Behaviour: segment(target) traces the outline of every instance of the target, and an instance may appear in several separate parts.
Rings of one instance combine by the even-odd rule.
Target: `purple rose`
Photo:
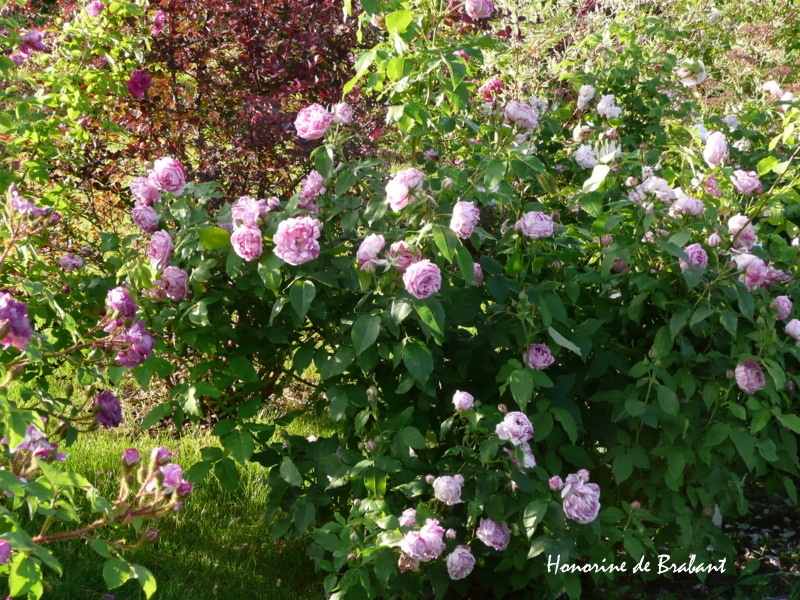
[[[566,479],[564,487],[561,492],[563,509],[566,517],[581,524],[587,524],[594,520],[599,513],[600,507],[599,497],[600,491],[598,484],[587,483],[577,474],[569,474]]]
[[[183,480],[183,475],[182,468],[178,465],[174,463],[169,463],[164,465],[159,469],[163,477],[163,484],[165,493],[170,494]]]
[[[538,370],[542,370],[545,369],[554,363],[554,358],[548,346],[543,344],[531,344],[523,356],[524,363],[531,368]]]
[[[129,187],[137,205],[144,205],[151,206],[160,201],[160,193],[153,181],[145,177],[137,177],[131,181]]]
[[[679,189],[675,191],[676,200],[670,207],[670,214],[673,216],[697,216],[702,215],[705,211],[705,206],[701,200],[686,195],[682,190]]]
[[[301,190],[299,196],[299,201],[298,206],[300,209],[307,210],[311,212],[317,212],[318,208],[315,202],[316,198],[325,193],[326,189],[324,186],[324,179],[318,171],[314,170],[301,182]]]
[[[242,226],[257,227],[262,216],[262,213],[266,215],[266,204],[263,200],[259,200],[249,196],[242,196],[233,205],[231,211],[232,222],[235,227]]]
[[[259,228],[254,226],[242,226],[236,227],[231,237],[231,244],[236,254],[247,261],[258,259],[262,255],[263,247],[263,239],[262,234]]]
[[[409,508],[404,511],[399,519],[400,526],[415,527],[417,526],[416,515],[416,509],[412,508]]]
[[[744,249],[749,250],[755,243],[756,239],[754,226],[745,215],[737,214],[729,219],[728,226],[731,237],[735,239],[734,246],[739,249]]]
[[[511,123],[521,128],[530,130],[538,128],[538,118],[536,113],[528,104],[514,100],[511,100],[506,106],[504,110],[505,119]]]
[[[514,227],[516,231],[532,239],[539,239],[548,237],[552,235],[554,230],[554,223],[551,217],[541,212],[535,211],[525,213],[521,219],[517,221]]]
[[[131,95],[139,99],[143,99],[147,90],[152,86],[152,80],[146,70],[137,69],[132,72],[127,84],[127,87]]]
[[[149,172],[148,177],[151,181],[159,190],[179,195],[183,192],[186,184],[186,177],[185,170],[181,162],[176,159],[169,157],[163,157],[156,160],[153,165],[153,169]]]
[[[708,256],[706,252],[699,243],[688,245],[684,250],[687,255],[687,260],[681,259],[679,261],[681,270],[684,271],[690,270],[694,266],[704,269],[708,266]]]
[[[117,363],[122,366],[128,368],[133,368],[143,363],[152,352],[155,344],[153,339],[147,332],[143,321],[138,321],[125,332],[116,338],[116,342],[121,345],[124,349],[117,354],[116,359]]]
[[[521,468],[531,468],[535,467],[537,463],[532,449],[528,443],[525,442],[516,446],[521,449],[523,458],[522,463],[517,459],[515,450],[508,448],[504,448],[505,451],[511,458],[512,463]]]
[[[155,268],[162,270],[168,265],[172,258],[174,251],[174,245],[171,237],[169,233],[163,230],[159,230],[153,234],[148,250],[149,257],[151,261],[151,265]]]
[[[466,13],[472,20],[482,19],[491,17],[494,10],[492,0],[465,0],[464,7]]]
[[[388,254],[388,263],[396,268],[402,273],[410,266],[421,259],[421,254],[417,251],[412,250],[404,241],[399,241],[391,244]]]
[[[95,419],[105,428],[114,428],[119,426],[122,421],[122,408],[119,399],[110,390],[104,390],[95,395],[92,406],[96,410]]]
[[[21,42],[20,51],[28,55],[32,51],[38,51],[43,52],[47,50],[47,46],[43,42],[44,35],[40,30],[32,29],[23,33],[20,38]]]
[[[141,460],[141,455],[137,449],[133,448],[128,449],[124,450],[121,456],[121,462],[123,466],[129,468],[138,464]]]
[[[6,350],[11,344],[20,350],[25,350],[30,342],[33,332],[27,313],[27,304],[16,300],[7,292],[0,292],[0,342]]]
[[[763,192],[763,187],[756,173],[752,171],[735,170],[731,181],[735,188],[741,193],[748,196],[759,195]]]
[[[474,404],[474,397],[467,392],[461,391],[459,390],[454,393],[452,401],[457,411],[462,411],[469,410],[473,408]]]
[[[398,212],[413,202],[417,199],[417,193],[421,191],[423,179],[423,173],[414,168],[410,168],[398,172],[388,183],[386,187],[387,203],[394,212]]]
[[[476,561],[468,546],[464,545],[459,545],[446,557],[446,563],[448,574],[452,580],[458,580],[466,578],[470,574],[474,568]]]
[[[780,320],[787,318],[791,312],[793,304],[790,298],[785,295],[774,298],[769,307],[777,312],[776,318]]]
[[[104,4],[98,0],[95,0],[86,6],[86,11],[89,17],[95,18],[101,14],[104,8]]]
[[[352,123],[353,117],[353,109],[345,102],[340,102],[334,105],[332,112],[333,116],[332,122],[335,124],[342,124],[347,125]]]
[[[498,523],[486,518],[482,518],[476,531],[476,537],[488,546],[498,551],[502,551],[506,549],[510,541],[510,531],[508,527],[505,523]]]
[[[172,457],[172,454],[169,449],[163,446],[160,446],[155,448],[151,451],[150,460],[152,464],[159,465],[166,465]]]
[[[480,216],[480,210],[471,202],[458,201],[454,206],[450,225],[450,229],[459,237],[463,239],[467,239],[471,236]]]
[[[800,320],[796,319],[793,319],[785,326],[784,331],[800,346]]]
[[[461,486],[464,481],[463,476],[459,475],[453,476],[442,476],[435,479],[433,483],[434,494],[435,498],[449,506],[461,503]]]
[[[319,104],[315,103],[300,110],[297,115],[294,123],[299,137],[306,140],[314,140],[323,137],[335,117]]]
[[[765,387],[765,377],[759,364],[754,360],[745,360],[736,367],[734,372],[736,383],[741,390],[749,394],[754,394]]]
[[[158,230],[159,218],[153,207],[145,204],[137,205],[132,209],[132,219],[135,225],[144,232],[152,234]]]
[[[62,268],[67,272],[69,272],[84,266],[84,261],[80,258],[71,253],[67,253],[59,259],[59,263]]]
[[[443,540],[444,530],[439,524],[439,521],[435,519],[426,519],[426,523],[421,528],[419,533],[421,538],[425,544],[425,557],[421,560],[428,560],[438,558],[445,549],[445,544]]]
[[[556,475],[549,479],[548,484],[551,490],[560,492],[564,486],[564,482],[560,477]]]
[[[33,455],[40,459],[48,462],[54,460],[62,462],[66,459],[66,455],[57,451],[59,443],[49,442],[47,436],[33,424],[27,427],[25,436],[22,441],[12,452],[16,452],[21,450],[29,452]]]
[[[534,435],[534,429],[529,419],[523,412],[513,411],[506,414],[503,421],[496,426],[496,434],[499,439],[511,441],[513,445],[518,446],[528,442]]]
[[[317,219],[310,216],[304,217],[290,218],[283,221],[279,224],[273,239],[275,245],[274,252],[277,256],[289,264],[295,266],[308,262],[317,258],[321,249],[317,240],[321,234],[321,224]]]
[[[377,266],[386,261],[378,260],[378,256],[385,246],[385,237],[379,234],[369,234],[362,242],[357,252],[357,258],[360,269],[364,271],[372,271]]]
[[[5,540],[0,540],[0,565],[6,564],[9,562],[12,548],[11,544]]]
[[[119,312],[120,316],[125,319],[133,318],[138,310],[138,306],[126,288],[122,287],[118,287],[108,291],[106,299],[106,305],[112,313]]]
[[[725,135],[718,131],[715,131],[708,135],[703,153],[703,156],[708,165],[712,167],[722,164],[728,158],[728,145]]]
[[[761,259],[751,254],[742,254],[735,257],[735,261],[739,267],[745,271],[738,277],[748,290],[755,290],[768,282],[769,269],[766,263]]]
[[[403,280],[406,291],[418,299],[424,299],[436,293],[440,290],[442,282],[441,272],[438,266],[428,260],[421,260],[408,267],[403,275]]]
[[[174,301],[181,301],[188,295],[188,276],[186,272],[179,268],[170,266],[165,268],[162,273],[164,283],[165,295]]]
[[[165,13],[161,10],[157,10],[153,17],[153,25],[150,31],[151,36],[156,36],[160,35],[163,31],[166,19]]]
[[[474,261],[473,266],[473,283],[478,284],[482,283],[484,280],[484,274],[482,268],[480,264]]]

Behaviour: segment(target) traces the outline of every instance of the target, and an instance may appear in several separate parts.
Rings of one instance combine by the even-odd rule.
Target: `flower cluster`
[[[23,302],[15,300],[8,292],[0,292],[0,342],[5,350],[12,345],[21,350],[25,350],[30,342],[33,332],[27,313],[27,305]]]
[[[600,508],[599,495],[601,490],[597,484],[589,483],[589,472],[582,468],[578,473],[568,475],[563,483],[560,478],[555,477],[551,479],[550,487],[556,491],[560,490],[561,494],[563,510],[566,517],[580,524],[588,524],[598,516]]]
[[[118,351],[116,358],[118,364],[128,368],[133,368],[143,363],[152,352],[155,342],[145,329],[145,324],[141,320],[131,324],[136,314],[138,307],[128,290],[122,287],[118,287],[107,292],[106,305],[109,311],[101,322],[104,331],[110,334],[110,345]]]

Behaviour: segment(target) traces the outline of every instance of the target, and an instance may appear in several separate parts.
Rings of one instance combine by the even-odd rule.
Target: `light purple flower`
[[[119,344],[124,348],[117,354],[116,359],[117,363],[122,366],[128,368],[133,368],[143,363],[152,352],[155,344],[154,340],[147,332],[143,321],[138,321],[115,340]]]
[[[180,268],[171,266],[165,268],[162,273],[163,280],[165,284],[164,288],[166,296],[175,301],[180,301],[184,299],[188,293],[188,274]]]
[[[67,253],[59,259],[59,265],[67,272],[69,272],[80,268],[84,266],[84,262],[81,258],[76,256],[72,253]]]
[[[416,509],[412,508],[409,508],[404,511],[399,519],[400,526],[415,527],[417,526],[416,515]]]
[[[44,35],[42,31],[34,29],[31,29],[24,32],[20,38],[22,46],[33,51],[38,51],[43,52],[47,50],[47,46],[43,43]]]
[[[27,313],[27,304],[16,300],[8,292],[0,292],[0,325],[1,335],[0,342],[6,350],[11,344],[20,350],[25,350],[30,342],[33,332]]]
[[[442,282],[441,271],[437,265],[428,260],[422,260],[413,264],[407,268],[403,275],[403,280],[406,291],[418,299],[424,299],[436,293],[440,290]]]
[[[388,254],[388,262],[402,273],[410,266],[421,260],[421,254],[417,251],[413,250],[403,241],[399,241],[391,244]]]
[[[465,0],[464,6],[466,14],[473,20],[488,18],[492,16],[494,10],[494,6],[491,0]]]
[[[163,446],[160,446],[153,449],[150,456],[150,461],[156,465],[166,465],[172,457],[172,454],[169,449]]]
[[[736,383],[741,390],[749,394],[753,394],[761,390],[765,387],[765,377],[759,364],[754,360],[750,359],[744,361],[737,366],[734,371]]]
[[[349,125],[353,119],[353,110],[346,102],[342,101],[334,105],[332,112],[333,116],[332,122],[335,124]]]
[[[95,0],[86,6],[86,11],[89,16],[93,18],[99,16],[102,12],[104,8],[104,4],[98,0]]]
[[[553,219],[544,213],[537,211],[531,211],[524,214],[522,218],[516,222],[514,227],[516,231],[532,239],[540,239],[548,237],[553,234],[555,225]]]
[[[793,304],[790,298],[786,295],[782,295],[774,298],[769,307],[777,312],[776,318],[780,320],[787,318],[791,312]]]
[[[11,544],[5,540],[0,540],[0,565],[7,564],[9,562],[12,548]]]
[[[326,191],[323,177],[318,171],[314,170],[301,182],[301,190],[299,196],[298,208],[312,212],[316,212],[318,209],[314,200]]]
[[[233,205],[231,211],[232,222],[234,226],[244,226],[257,227],[260,219],[266,208],[266,204],[262,201],[249,196],[241,196]]]
[[[538,120],[537,113],[527,104],[516,100],[512,100],[504,107],[504,115],[506,120],[515,125],[523,129],[532,130],[538,128]]]
[[[597,484],[587,483],[576,474],[569,474],[566,479],[564,487],[561,492],[563,509],[566,517],[581,524],[587,524],[594,520],[599,513],[600,507],[599,497],[600,489]]]
[[[108,291],[106,299],[106,305],[112,313],[119,312],[120,316],[125,319],[130,319],[134,317],[139,307],[126,288],[120,286]]]
[[[615,95],[610,94],[608,95],[602,95],[597,107],[598,114],[608,119],[613,119],[620,116],[622,109],[615,104]]]
[[[423,178],[423,173],[414,168],[410,168],[398,172],[388,183],[386,187],[387,201],[390,207],[394,212],[398,212],[415,201],[417,197],[417,193],[421,191]]]
[[[687,260],[681,259],[679,261],[681,270],[684,271],[690,270],[694,266],[704,269],[708,266],[708,256],[706,252],[699,243],[688,245],[684,250],[687,255]]]
[[[675,192],[676,200],[670,207],[670,214],[673,216],[697,216],[702,215],[705,211],[705,207],[702,201],[696,198],[686,195],[682,190],[678,189]]]
[[[459,237],[463,239],[468,239],[472,234],[480,218],[480,211],[473,202],[457,201],[454,207],[450,224],[450,229]]]
[[[124,450],[121,456],[121,462],[124,467],[131,467],[137,465],[141,460],[141,454],[137,449],[133,448],[129,448]]]
[[[375,267],[384,262],[378,259],[378,255],[383,249],[385,245],[385,239],[383,235],[377,234],[369,234],[362,242],[357,252],[357,258],[360,269],[364,271],[372,271]]]
[[[564,486],[564,482],[560,477],[556,475],[549,479],[548,484],[551,490],[560,492]]]
[[[235,253],[246,261],[251,261],[257,259],[262,255],[263,249],[263,239],[262,234],[259,228],[254,226],[241,226],[235,228],[231,238],[231,244]]]
[[[132,210],[132,219],[135,225],[144,232],[152,234],[158,230],[159,218],[153,207],[145,204],[138,204]]]
[[[167,231],[159,230],[153,234],[148,249],[148,253],[152,267],[162,270],[168,265],[172,258],[174,251],[174,245],[171,236]]]
[[[120,401],[115,394],[108,390],[103,390],[96,394],[93,400],[92,406],[96,410],[95,419],[105,428],[114,428],[119,426],[122,421],[122,409]]]
[[[703,152],[703,156],[708,165],[713,167],[722,164],[728,157],[728,147],[727,140],[724,134],[718,131],[713,131],[707,138],[705,147]]]
[[[707,242],[710,247],[719,247],[722,243],[721,237],[716,230],[710,234],[707,239]]]
[[[728,226],[731,237],[736,239],[734,245],[736,248],[749,250],[754,244],[756,239],[754,226],[745,215],[737,214],[729,219]]]
[[[146,70],[136,69],[131,74],[127,83],[127,87],[131,95],[139,99],[143,99],[147,90],[152,86],[152,80]]]
[[[476,537],[488,546],[498,551],[502,551],[506,549],[510,541],[510,531],[508,527],[505,523],[498,523],[487,518],[482,518],[476,531]]]
[[[731,181],[735,188],[741,193],[748,196],[759,195],[763,192],[763,187],[756,173],[752,171],[735,170]]]
[[[573,154],[573,157],[580,167],[584,169],[593,168],[597,163],[597,155],[591,145],[587,144],[583,144],[577,148]]]
[[[287,263],[295,266],[316,259],[320,251],[319,243],[317,241],[321,234],[321,224],[317,219],[310,216],[291,218],[285,220],[280,223],[273,238],[275,245],[274,253]]]
[[[182,164],[179,160],[169,157],[163,157],[154,161],[153,168],[148,175],[151,181],[159,190],[179,195],[183,192],[186,184],[186,177],[185,170]]]
[[[182,468],[178,465],[174,463],[168,463],[168,464],[161,466],[159,470],[163,476],[163,484],[165,493],[170,494],[183,480],[183,475]]]
[[[453,476],[442,476],[435,479],[433,483],[434,494],[435,498],[449,506],[461,503],[461,486],[464,481],[463,476],[459,475]]]
[[[531,344],[524,354],[523,359],[524,363],[532,369],[541,370],[545,369],[554,363],[554,358],[548,346],[543,344]]]
[[[484,282],[484,274],[482,268],[480,264],[474,261],[473,266],[473,283],[478,284]]]
[[[761,259],[752,255],[738,255],[735,259],[740,268],[744,268],[744,272],[740,275],[739,279],[745,286],[749,290],[754,290],[764,285],[767,281],[769,271],[765,262]],[[747,258],[746,262],[739,260]]]
[[[300,110],[297,115],[294,123],[298,136],[306,140],[313,140],[322,138],[334,119],[334,115],[329,112],[319,104],[315,103]]]
[[[459,545],[446,557],[446,562],[448,574],[452,580],[458,580],[466,578],[470,574],[474,568],[476,561],[468,546],[464,545]]]
[[[454,393],[452,401],[457,411],[462,411],[469,410],[473,408],[474,404],[474,397],[467,392],[458,390]]]
[[[526,443],[534,437],[534,429],[529,419],[524,413],[517,411],[507,412],[502,422],[497,425],[496,430],[496,434],[499,439],[511,441],[513,445],[518,446]]]
[[[129,186],[137,205],[144,205],[151,206],[160,201],[160,192],[152,180],[146,177],[137,177],[132,180]]]
[[[800,345],[800,320],[796,319],[792,319],[785,327],[784,330],[794,341]]]
[[[157,10],[153,17],[153,25],[150,31],[150,35],[155,36],[160,35],[163,31],[166,19],[165,13],[161,10]]]
[[[54,442],[49,442],[47,436],[33,424],[29,424],[26,430],[26,433],[21,443],[11,451],[16,452],[21,450],[29,452],[36,457],[47,462],[54,460],[62,462],[66,459],[66,455],[57,451],[58,447],[58,443]]]
[[[438,519],[426,519],[425,525],[422,526],[419,533],[422,540],[424,541],[426,549],[425,556],[422,560],[429,560],[437,558],[441,555],[445,548],[445,544],[443,540],[444,530],[439,524]]]

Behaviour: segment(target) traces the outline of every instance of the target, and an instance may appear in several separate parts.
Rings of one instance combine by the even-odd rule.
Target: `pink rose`
[[[670,214],[673,216],[697,216],[702,215],[705,211],[705,206],[701,200],[688,196],[679,189],[675,191],[676,199],[670,208]]]
[[[498,551],[502,551],[506,549],[510,541],[510,531],[508,527],[505,523],[497,523],[487,518],[482,518],[476,531],[476,537],[488,546]]]
[[[576,474],[569,474],[566,479],[564,487],[561,492],[563,508],[566,517],[581,524],[588,524],[598,516],[600,508],[599,495],[601,490],[597,484],[586,483]]]
[[[719,247],[722,243],[721,237],[716,230],[708,235],[707,241],[708,245],[712,247]]]
[[[554,223],[551,217],[542,212],[533,211],[525,213],[521,219],[517,221],[514,227],[516,231],[521,233],[527,237],[533,239],[539,239],[551,236],[554,230]]]
[[[445,544],[443,540],[444,531],[437,519],[426,519],[425,525],[418,531],[408,531],[400,543],[400,548],[403,553],[419,561],[426,562],[439,557],[445,548]]]
[[[372,271],[378,265],[386,261],[377,260],[378,255],[383,249],[385,245],[385,240],[383,236],[379,234],[369,234],[362,242],[357,252],[358,263],[361,270],[366,271]]]
[[[739,278],[748,290],[754,290],[767,283],[768,272],[768,268],[765,262],[761,259],[752,255],[741,255],[735,258],[747,257],[746,266],[742,267],[742,264],[738,259],[736,264],[740,264],[740,268],[744,268],[744,272]]]
[[[530,130],[538,128],[538,118],[536,113],[528,104],[514,100],[511,100],[506,106],[504,110],[504,115],[507,121],[521,128]]]
[[[160,201],[160,193],[158,189],[150,179],[143,177],[138,177],[130,182],[130,190],[135,200],[136,204],[151,206]]]
[[[324,179],[318,171],[314,170],[301,182],[301,190],[299,196],[298,208],[312,212],[317,212],[317,207],[314,200],[326,191],[324,184]]]
[[[484,97],[487,102],[493,102],[498,93],[502,90],[504,86],[502,81],[496,77],[492,77],[477,89]]]
[[[693,265],[703,269],[707,268],[708,260],[708,256],[706,252],[698,242],[684,248],[687,255],[687,260],[681,259],[679,261],[681,270],[684,271],[690,270]]]
[[[756,239],[755,232],[753,225],[746,216],[738,214],[728,220],[728,226],[731,236],[735,239],[734,246],[741,249],[750,249],[754,244]]]
[[[335,117],[319,104],[315,103],[300,110],[296,116],[295,125],[298,136],[306,140],[315,140],[323,137]]]
[[[713,167],[722,164],[728,157],[728,145],[725,135],[718,131],[715,131],[708,135],[703,153],[703,156],[708,165]]]
[[[759,195],[763,192],[763,187],[756,173],[752,171],[735,170],[731,181],[735,188],[741,193],[748,196]]]
[[[774,298],[769,307],[777,312],[776,318],[780,320],[785,319],[791,312],[793,304],[790,298],[785,295]]]
[[[556,491],[560,492],[564,487],[564,481],[557,475],[550,478],[548,482],[548,485],[552,491]]]
[[[464,482],[464,478],[460,475],[454,476],[444,476],[436,478],[433,483],[434,494],[435,498],[449,506],[461,503],[461,486]]]
[[[754,360],[745,360],[737,366],[734,373],[737,385],[743,391],[749,394],[755,393],[765,387],[765,377],[759,364]]]
[[[527,442],[517,445],[522,451],[523,460],[521,464],[517,458],[516,458],[516,451],[509,448],[505,448],[505,452],[511,457],[511,462],[521,468],[531,468],[535,467],[537,463],[531,447]]]
[[[151,27],[150,34],[153,36],[157,36],[162,34],[165,25],[166,17],[165,13],[161,10],[157,10],[153,17],[153,26]]]
[[[464,6],[466,14],[473,20],[482,19],[491,17],[494,10],[492,0],[465,0]]]
[[[104,8],[104,4],[98,0],[94,0],[94,1],[87,5],[86,8],[87,15],[93,18],[99,16],[102,12]]]
[[[436,293],[440,290],[442,282],[441,272],[438,266],[428,260],[421,260],[408,267],[403,275],[403,280],[406,291],[418,299],[424,299]]]
[[[127,83],[127,87],[131,95],[139,99],[143,99],[147,90],[152,86],[152,80],[146,70],[136,69],[131,74]]]
[[[468,546],[464,545],[459,545],[446,557],[446,563],[448,574],[452,580],[460,580],[465,578],[471,573],[474,568],[476,561]]]
[[[242,196],[233,205],[231,211],[232,222],[234,226],[246,226],[257,227],[259,220],[265,212],[266,207],[264,201],[248,196]]]
[[[231,244],[236,254],[248,262],[260,258],[263,251],[263,239],[261,231],[258,227],[245,225],[235,228],[231,237]]]
[[[321,234],[321,224],[317,219],[310,216],[291,218],[281,221],[273,238],[275,244],[274,253],[287,263],[295,266],[316,259],[320,251],[319,243],[317,241]]]
[[[794,341],[800,343],[800,320],[797,319],[793,319],[785,326],[784,330]]]
[[[518,446],[526,443],[534,437],[534,429],[529,419],[523,412],[513,411],[507,413],[502,422],[497,425],[496,430],[496,434],[499,439],[510,441],[513,445]]]
[[[409,508],[404,511],[399,519],[400,526],[413,527],[417,526],[416,515],[416,509],[412,508]]]
[[[474,261],[473,266],[473,283],[478,284],[484,282],[484,274],[482,268],[480,264]]]
[[[532,369],[541,370],[545,369],[554,363],[554,358],[548,346],[543,344],[531,344],[523,356],[523,362]]]
[[[167,231],[159,230],[153,234],[148,250],[148,254],[153,267],[162,270],[167,266],[172,258],[174,251],[174,245],[171,237]]]
[[[186,272],[177,267],[169,266],[163,270],[162,275],[165,286],[165,295],[174,301],[181,301],[188,295],[188,276]]]
[[[333,117],[332,122],[335,124],[339,124],[348,125],[352,123],[353,117],[353,109],[345,102],[339,102],[334,106],[332,111]]]
[[[473,202],[457,201],[454,207],[450,224],[450,229],[459,237],[463,239],[467,239],[471,236],[480,216],[480,211]]]
[[[472,409],[474,405],[474,397],[467,392],[461,391],[459,390],[454,393],[452,401],[457,411],[463,411]]]
[[[388,262],[402,273],[410,266],[421,259],[421,254],[417,251],[413,250],[403,241],[399,241],[391,244],[388,254]]]
[[[170,192],[176,195],[180,195],[186,184],[186,177],[184,168],[178,159],[167,157],[156,159],[153,167],[148,176],[153,184],[161,191]]]
[[[398,212],[410,204],[414,202],[417,198],[416,194],[421,190],[423,178],[423,174],[415,168],[409,168],[396,173],[394,177],[389,181],[386,187],[387,201],[390,207],[394,212]]]
[[[159,218],[152,206],[146,205],[136,205],[132,210],[132,219],[135,225],[145,233],[153,233],[158,230]]]

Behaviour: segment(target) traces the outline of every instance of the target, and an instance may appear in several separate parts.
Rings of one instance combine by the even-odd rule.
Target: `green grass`
[[[206,478],[187,500],[184,508],[156,525],[161,534],[159,543],[125,554],[128,560],[145,566],[154,573],[158,582],[157,599],[257,598],[266,600],[290,598],[301,600],[322,597],[321,577],[314,574],[312,562],[305,554],[305,541],[271,542],[269,538],[269,524],[265,522],[266,505],[265,470],[257,464],[249,464],[242,472],[241,486],[233,493],[223,490],[212,476]],[[199,460],[201,447],[214,444],[214,437],[200,430],[190,431],[180,439],[153,438],[144,433],[135,437],[110,430],[84,437],[68,449],[68,466],[92,479],[93,483],[108,497],[114,497],[118,488],[119,456],[126,447],[137,447],[144,455],[157,445],[164,445],[179,452],[174,461],[187,466]],[[107,591],[102,575],[102,559],[81,539],[51,547],[65,569],[62,578],[49,572],[46,598],[67,599],[100,599]],[[145,598],[137,582],[132,580],[111,592],[118,600]],[[130,540],[136,539],[133,528],[119,532]],[[87,512],[85,520],[92,518]]]

